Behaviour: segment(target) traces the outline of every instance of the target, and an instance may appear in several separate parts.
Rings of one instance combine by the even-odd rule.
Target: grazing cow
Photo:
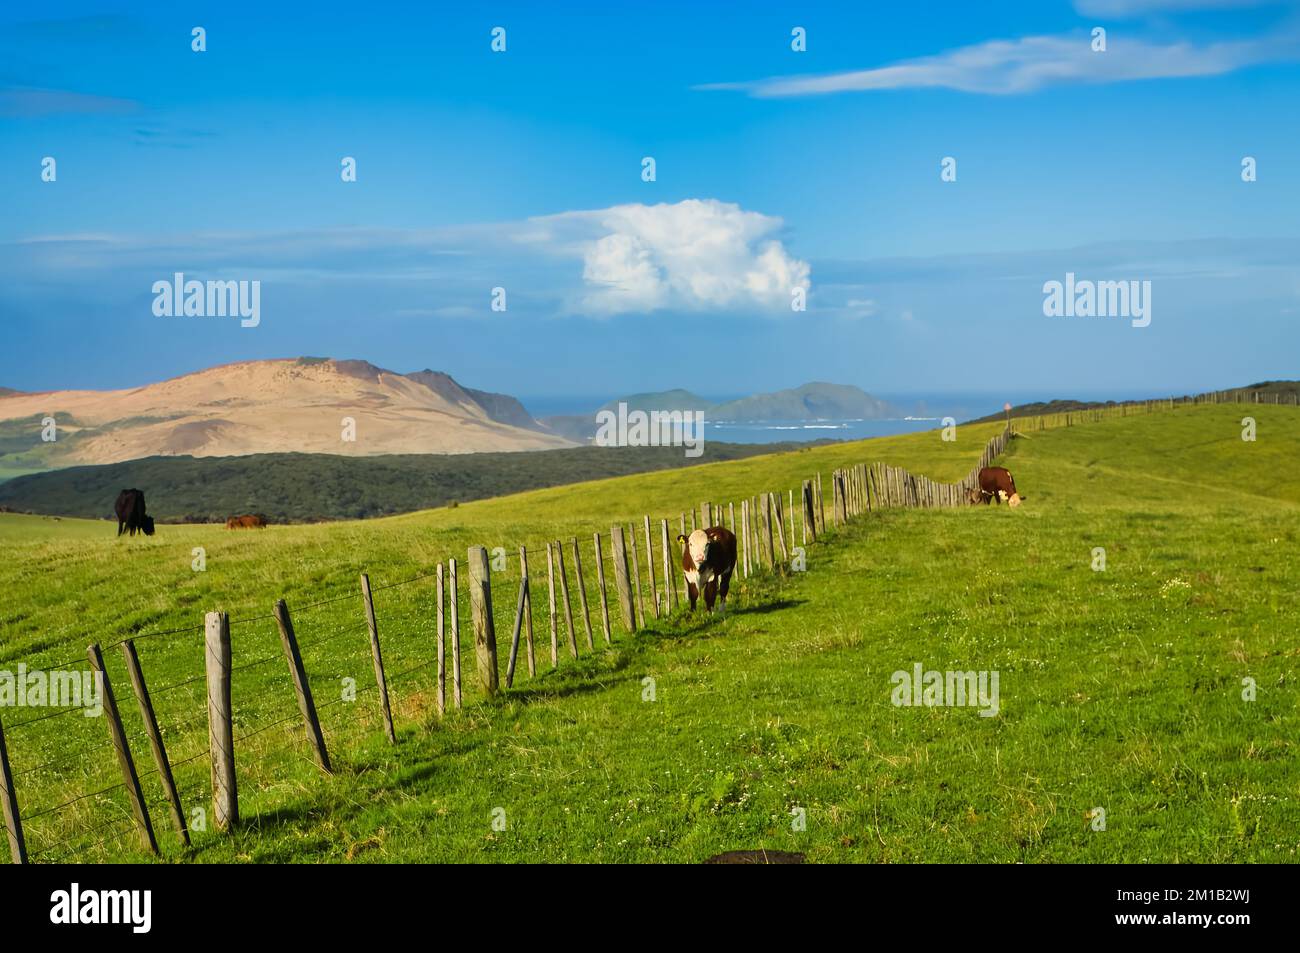
[[[144,494],[138,489],[133,488],[120,490],[114,507],[118,522],[118,537],[126,530],[133,537],[138,530],[148,536],[154,535],[155,530],[153,518],[147,515]]]
[[[1019,506],[1025,498],[1017,492],[1013,478],[1009,471],[1001,467],[987,467],[980,470],[978,477],[980,490],[986,503],[990,501],[997,503],[1006,500],[1012,508]]]
[[[265,528],[267,524],[266,518],[260,514],[251,515],[233,516],[228,519],[226,525],[226,529],[255,528]]]
[[[725,606],[730,580],[737,559],[737,544],[735,535],[721,525],[709,528],[693,530],[689,536],[679,535],[676,539],[684,544],[682,566],[687,584],[690,606],[692,612],[702,592],[709,613],[713,610],[715,598],[720,597],[720,614],[725,616]]]

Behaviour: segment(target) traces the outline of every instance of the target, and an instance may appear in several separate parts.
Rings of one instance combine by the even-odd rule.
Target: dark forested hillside
[[[364,518],[407,512],[533,489],[637,472],[645,472],[805,448],[812,444],[742,445],[710,442],[704,459],[685,458],[681,448],[580,448],[522,453],[424,454],[359,457],[295,453],[199,458],[184,456],[154,457],[106,465],[76,467],[17,477],[0,485],[0,507],[39,514],[99,518],[111,518],[115,497],[121,488],[136,487],[145,492],[149,513],[164,523],[223,521],[232,514],[260,513],[277,522]]]

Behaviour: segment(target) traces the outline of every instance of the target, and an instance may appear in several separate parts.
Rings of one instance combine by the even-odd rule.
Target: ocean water
[[[818,440],[855,440],[937,429],[943,426],[944,417],[951,417],[959,423],[1002,411],[1004,403],[1018,404],[1061,397],[1088,400],[1112,399],[1114,395],[1017,391],[1004,394],[973,393],[957,394],[880,393],[875,395],[897,409],[897,416],[878,419],[851,419],[786,421],[705,422],[705,439],[723,442],[746,443],[812,442]],[[529,412],[538,417],[562,414],[582,415],[591,414],[609,398],[547,396],[522,399]],[[706,395],[710,400],[723,401],[744,395]]]
[[[942,418],[918,417],[905,417],[867,420],[837,420],[726,422],[712,423],[705,421],[705,440],[748,444],[822,440],[854,440],[934,429],[942,426]]]

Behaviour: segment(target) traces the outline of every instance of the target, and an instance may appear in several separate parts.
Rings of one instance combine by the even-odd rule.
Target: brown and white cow
[[[1011,474],[1007,469],[1000,467],[987,467],[981,469],[978,475],[979,489],[986,503],[991,501],[998,504],[1005,499],[1012,508],[1019,506],[1024,499],[1017,491]]]
[[[684,544],[682,566],[686,581],[691,611],[695,608],[697,600],[702,592],[708,611],[712,612],[716,598],[720,597],[720,614],[725,616],[725,606],[731,576],[735,567],[737,555],[737,542],[734,534],[723,526],[715,526],[707,529],[694,529],[689,536],[679,535],[676,539]]]

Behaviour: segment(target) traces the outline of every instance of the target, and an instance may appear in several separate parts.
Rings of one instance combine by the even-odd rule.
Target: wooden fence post
[[[210,611],[205,618],[205,663],[208,705],[210,758],[215,825],[220,830],[227,830],[238,823],[238,804],[233,741],[233,723],[231,703],[231,645],[228,613]]]
[[[101,706],[109,727],[110,733],[135,818],[145,845],[157,856],[159,851],[146,804],[108,674],[105,669],[101,650],[98,644],[88,646],[87,652],[99,689]]]
[[[572,658],[578,659],[578,648],[573,620],[572,608],[567,579],[567,575],[562,544],[557,539],[554,544],[559,573],[564,608],[568,645]]]
[[[188,846],[190,842],[185,816],[147,686],[133,641],[128,639],[120,644],[133,690],[136,697],[142,720],[149,739],[154,759],[169,807],[173,823],[183,843]]]
[[[603,634],[607,645],[611,643],[611,632],[603,558],[600,541],[600,535],[597,531],[593,536],[593,542],[597,573],[597,579],[600,598],[601,617]]]
[[[782,502],[779,493],[770,493],[769,497],[781,550],[783,563],[789,563],[789,552],[786,541],[784,523],[784,516],[782,512]]]
[[[748,500],[742,500],[741,515],[741,554],[740,552],[742,576],[747,579],[749,575],[750,551],[749,524],[748,515]]]
[[[530,679],[536,676],[536,666],[534,642],[534,634],[531,603],[531,586],[527,586],[524,593],[524,606],[526,633],[526,645],[528,668]],[[521,546],[519,555],[521,578],[526,581],[528,577],[527,554],[525,546]]]
[[[437,679],[435,700],[437,713],[440,717],[445,714],[446,662],[445,619],[444,606],[445,602],[444,587],[444,565],[438,562],[436,573],[436,645]]]
[[[281,599],[275,603],[274,612],[281,638],[282,646],[285,653],[308,740],[319,766],[327,773],[333,773],[309,682],[305,671],[290,614],[285,600]]]
[[[581,563],[580,550],[577,537],[571,537],[571,545],[572,549],[584,628],[584,632],[589,651],[594,649],[594,641],[590,618],[590,614],[584,576]]]
[[[611,550],[618,600],[624,623],[629,632],[635,632],[637,627],[634,606],[632,600],[631,585],[623,526],[611,526]]]
[[[700,506],[701,529],[707,529],[713,527],[713,521],[711,504],[707,502],[702,502]]]
[[[660,616],[659,605],[659,599],[654,570],[654,558],[651,531],[650,517],[646,514],[643,518],[647,560],[647,576],[653,611],[656,618]]]
[[[642,627],[645,623],[645,615],[639,573],[639,556],[637,550],[635,528],[629,525],[627,540],[630,549],[627,558],[631,568],[631,579],[637,612],[637,626]]]
[[[548,611],[552,668],[558,668],[558,624],[557,605],[555,587],[555,569],[552,543],[548,542],[546,546],[547,550],[548,592]]]
[[[526,573],[521,572],[521,580],[515,618],[511,637],[510,648],[505,684],[507,689],[512,688],[520,640],[521,631],[527,600],[528,579]]]
[[[482,546],[471,546],[468,550],[468,560],[471,586],[470,593],[477,665],[481,683],[488,697],[496,696],[499,686],[498,662],[490,583],[490,567],[487,550]]]
[[[815,543],[817,536],[817,530],[815,514],[813,485],[811,480],[803,480],[802,485],[802,519],[806,542],[810,539]]]
[[[728,501],[728,529],[735,535],[735,519],[734,502]]]
[[[16,795],[2,724],[0,724],[0,807],[2,807],[12,864],[27,864],[27,855],[20,811]]]
[[[386,734],[390,743],[396,743],[396,739],[382,659],[382,655],[368,574],[362,572],[360,576],[364,607],[370,642],[374,672],[380,697],[382,715]]]
[[[678,605],[677,592],[672,567],[668,520],[661,518],[661,543],[663,555],[664,586],[666,593],[666,611],[671,611],[676,609]]]
[[[457,562],[453,557],[448,559],[449,588],[450,646],[452,655],[453,669],[453,699],[455,708],[461,709],[463,704],[458,596],[458,585]]]

